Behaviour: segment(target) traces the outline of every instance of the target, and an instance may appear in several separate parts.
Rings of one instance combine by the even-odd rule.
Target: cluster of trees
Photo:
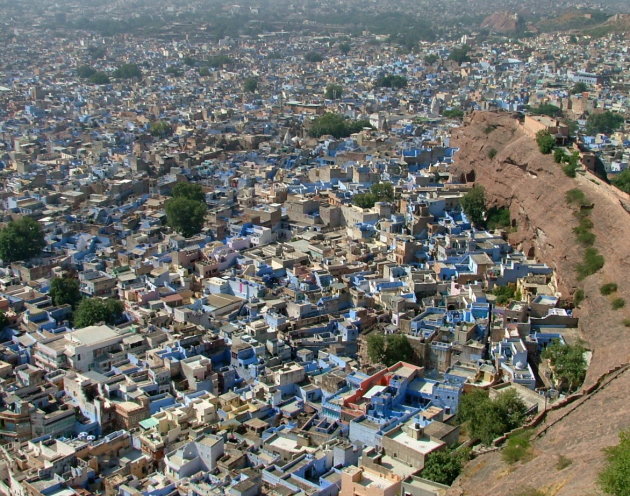
[[[372,185],[369,192],[356,194],[352,197],[353,204],[362,208],[372,208],[376,202],[392,202],[394,199],[394,189],[392,184],[388,182],[383,183],[377,183]]]
[[[609,111],[606,111],[602,113],[592,114],[588,117],[585,130],[587,135],[594,135],[599,133],[606,134],[611,134],[619,128],[624,123],[624,117],[617,113]]]
[[[329,100],[336,100],[342,98],[344,91],[342,86],[338,84],[332,83],[327,85],[325,92],[325,98]]]
[[[514,284],[509,284],[504,286],[497,286],[493,289],[492,294],[496,296],[496,303],[501,305],[505,304],[514,299],[520,300],[521,296],[517,290]]]
[[[544,115],[552,117],[557,117],[562,115],[562,110],[558,107],[552,104],[544,103],[536,107],[529,107],[530,114],[535,115]]]
[[[464,46],[454,48],[449,55],[448,59],[456,62],[460,64],[465,62],[469,62],[471,60],[469,54],[471,47],[467,45],[462,45]]]
[[[570,89],[570,94],[579,94],[588,91],[588,85],[582,82],[578,82]]]
[[[421,474],[423,478],[442,484],[450,486],[459,475],[465,463],[470,458],[470,451],[466,449],[453,450],[449,449],[444,449],[431,452],[426,458],[424,467]]]
[[[100,322],[105,322],[106,324],[113,325],[119,323],[122,318],[124,307],[122,301],[111,298],[104,299],[96,298],[87,298],[80,301],[74,313],[74,326],[79,328],[94,325]]]
[[[462,209],[472,224],[479,226],[484,226],[485,200],[485,191],[483,186],[475,185],[461,198],[460,203]]]
[[[313,51],[311,51],[306,53],[304,57],[307,62],[316,63],[321,62],[325,59],[321,53]]]
[[[7,226],[0,230],[0,258],[5,264],[17,261],[28,260],[40,254],[46,245],[44,234],[39,223],[29,217],[22,217],[21,219],[9,222]]]
[[[164,121],[156,121],[150,124],[149,130],[151,135],[162,138],[172,135],[173,131],[172,126],[168,122]]]
[[[254,93],[257,91],[258,87],[258,78],[254,77],[249,77],[244,80],[243,86],[243,90],[246,92],[250,93]]]
[[[372,333],[367,337],[368,353],[369,359],[374,363],[383,363],[388,367],[400,361],[408,362],[412,360],[414,352],[407,338],[404,334],[390,334],[386,336],[379,333]]]
[[[100,71],[96,71],[93,67],[86,65],[82,65],[77,70],[77,75],[82,79],[88,80],[91,84],[109,84],[110,80],[109,76],[104,72]]]
[[[200,185],[191,183],[179,182],[173,188],[173,197],[165,202],[165,208],[168,225],[179,232],[185,237],[189,237],[199,233],[204,225],[205,217],[207,206],[203,192]]]
[[[337,138],[347,137],[354,133],[356,133],[367,127],[372,128],[370,122],[366,120],[351,120],[346,118],[339,114],[333,113],[326,113],[312,121],[308,134],[312,137],[319,137],[323,135],[331,135]]]
[[[113,77],[120,79],[142,79],[142,72],[137,64],[130,63],[126,63],[118,67],[113,73]]]
[[[560,390],[575,391],[583,382],[586,374],[587,364],[584,356],[585,350],[580,344],[568,345],[556,340],[544,350],[542,357],[549,360],[554,372],[554,376]]]
[[[486,391],[477,389],[462,396],[458,409],[458,418],[462,423],[466,423],[469,434],[472,438],[480,440],[483,444],[488,445],[496,438],[522,425],[526,417],[527,407],[514,390],[509,390],[499,394],[495,399],[491,399]]]
[[[377,80],[375,84],[379,87],[394,88],[398,89],[403,88],[407,86],[407,78],[403,76],[397,75],[388,74],[380,76]]]
[[[539,130],[536,135],[536,141],[539,149],[542,154],[549,154],[553,151],[556,142],[555,137],[551,135],[549,131],[545,130]]]
[[[436,54],[428,54],[430,55],[426,55],[423,60],[424,60],[425,64],[430,65],[432,65],[440,59],[440,57]]]
[[[443,111],[442,115],[445,117],[450,118],[455,118],[459,119],[463,118],[464,114],[464,112],[461,108],[457,107]]]

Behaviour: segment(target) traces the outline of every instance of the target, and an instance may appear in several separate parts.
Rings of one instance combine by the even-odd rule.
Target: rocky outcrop
[[[453,169],[462,178],[484,186],[487,198],[492,204],[509,207],[516,231],[510,235],[510,241],[518,248],[553,267],[557,272],[559,287],[565,297],[569,298],[579,286],[585,291],[586,299],[575,312],[580,318],[580,334],[593,354],[586,381],[589,385],[613,366],[630,361],[630,329],[624,326],[623,320],[630,317],[630,215],[626,209],[630,202],[630,197],[589,174],[581,175],[574,179],[567,177],[551,157],[540,154],[534,141],[524,133],[516,117],[506,113],[475,112],[469,117],[461,128],[454,131],[451,144],[460,148]],[[594,494],[595,479],[593,466],[599,467],[603,459],[601,448],[616,443],[617,431],[630,424],[630,410],[619,406],[624,411],[611,414],[606,407],[596,401],[583,403],[580,414],[559,422],[535,447],[539,456],[508,471],[497,454],[485,455],[474,461],[464,477],[460,478],[452,494],[514,494],[515,488],[522,487],[522,480],[539,480],[538,474],[543,468],[548,487],[558,482],[552,494],[565,495]],[[603,269],[582,281],[577,280],[575,266],[581,259],[584,250],[576,242],[572,230],[577,224],[573,208],[567,205],[564,193],[573,188],[580,188],[593,204],[591,218],[594,224],[595,246],[606,260]],[[619,287],[616,296],[625,298],[627,307],[614,311],[611,306],[611,298],[600,294],[599,287],[606,282],[616,282]],[[630,372],[607,388],[606,395],[625,397],[630,379]],[[569,451],[574,450],[578,461],[562,471],[553,469],[553,459],[562,454],[571,458]],[[487,484],[489,474],[502,480],[491,489]],[[602,434],[594,440],[592,422],[596,422]],[[493,159],[488,159],[491,148],[497,151]]]
[[[488,16],[482,21],[481,28],[490,30],[491,31],[499,33],[509,33],[517,31],[520,26],[520,23],[518,14],[502,11],[500,12],[496,12]]]

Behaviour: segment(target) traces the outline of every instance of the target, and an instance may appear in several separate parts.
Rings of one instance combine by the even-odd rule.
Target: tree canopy
[[[514,389],[500,393],[494,400],[490,399],[487,392],[478,388],[471,392],[463,395],[459,403],[458,412],[458,419],[462,422],[467,422],[471,437],[478,439],[484,444],[488,445],[497,437],[522,425],[524,421],[527,408]]]
[[[343,95],[343,87],[338,84],[331,83],[327,85],[325,92],[325,98],[331,100],[335,100],[340,99]]]
[[[425,56],[423,60],[424,60],[425,64],[430,65],[432,65],[439,60],[439,56],[436,54],[429,54]]]
[[[383,363],[388,366],[390,366],[400,361],[408,362],[412,360],[413,356],[413,350],[406,335],[402,334],[390,334],[386,336],[380,333],[371,333],[367,339],[368,351],[368,356],[373,363]]]
[[[352,199],[353,204],[362,208],[372,208],[376,202],[390,202],[394,200],[394,189],[392,184],[388,182],[378,183],[372,185],[369,192],[355,194]]]
[[[179,232],[185,237],[189,237],[199,233],[203,227],[207,208],[205,203],[184,197],[175,197],[166,201],[165,208],[168,225]]]
[[[151,135],[156,137],[163,138],[170,136],[173,132],[172,126],[168,122],[164,121],[157,121],[152,123],[151,124],[149,130]]]
[[[347,137],[354,133],[361,131],[365,127],[372,127],[368,120],[351,120],[346,118],[339,114],[333,113],[325,113],[325,114],[313,120],[309,132],[310,137],[319,137],[323,135],[331,135],[337,138]]]
[[[137,64],[130,63],[126,63],[121,65],[114,71],[113,76],[120,79],[134,79],[132,78],[140,79],[142,76],[142,72]]]
[[[9,263],[21,260],[27,260],[40,254],[43,249],[46,245],[44,234],[38,222],[29,217],[24,217],[15,221],[11,221],[5,228],[0,230],[0,258],[5,263]]]
[[[468,54],[471,48],[471,47],[467,45],[462,45],[464,46],[454,48],[449,55],[448,59],[456,62],[460,64],[464,62],[468,62],[471,60]]]
[[[322,62],[324,58],[323,59],[323,55],[318,52],[312,51],[306,53],[304,57],[307,62],[317,63],[318,62]]]
[[[542,357],[550,360],[554,375],[558,384],[559,389],[563,390],[574,391],[583,383],[586,374],[587,364],[584,355],[585,350],[580,344],[568,345],[556,340],[544,350]]]
[[[6,312],[0,311],[0,331],[2,330],[9,325],[9,320],[5,313]]]
[[[454,118],[461,119],[464,115],[464,113],[462,109],[458,107],[457,107],[450,109],[446,110],[443,112],[443,116],[449,118]]]
[[[78,280],[72,277],[66,276],[58,278],[53,278],[51,282],[50,295],[54,305],[61,305],[68,304],[75,308],[81,299],[80,286]]]
[[[599,483],[604,492],[613,496],[628,496],[628,491],[630,487],[630,429],[619,433],[619,444],[605,449],[605,453],[606,463],[599,475]]]
[[[460,203],[462,209],[466,215],[474,225],[481,226],[484,224],[485,198],[485,189],[481,186],[476,185],[461,198]]]
[[[630,194],[630,169],[626,169],[611,180],[611,183],[623,191]]]
[[[579,94],[588,91],[588,85],[583,82],[576,82],[570,91],[570,94]]]
[[[468,460],[469,454],[469,450],[459,450],[441,449],[432,452],[427,455],[421,475],[424,478],[438,483],[450,486],[460,473],[464,464]]]
[[[110,298],[106,299],[92,298],[86,298],[80,302],[74,314],[74,327],[81,328],[97,324],[99,322],[105,322],[106,324],[113,325],[120,321],[124,310],[123,302]]]
[[[182,181],[175,184],[172,189],[172,195],[175,199],[181,197],[200,202],[205,203],[205,195],[200,184],[185,182]]]
[[[246,92],[250,93],[254,93],[257,91],[258,87],[258,78],[254,77],[249,77],[244,80],[243,86],[243,90]]]
[[[394,88],[398,89],[403,88],[407,86],[407,78],[401,75],[397,75],[387,74],[388,75],[383,75],[377,78],[375,85],[379,87]]]
[[[593,135],[600,133],[605,134],[611,134],[623,124],[624,118],[619,114],[609,111],[605,111],[604,113],[592,114],[588,117],[586,125],[586,134]]]
[[[562,111],[561,108],[549,103],[543,103],[538,106],[529,108],[529,113],[533,115],[544,115],[552,117],[556,117],[562,115]]]
[[[554,148],[555,144],[555,138],[546,130],[541,130],[536,133],[536,141],[540,152],[544,154],[550,154]]]

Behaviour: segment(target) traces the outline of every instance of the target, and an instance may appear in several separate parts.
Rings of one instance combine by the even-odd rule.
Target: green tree
[[[175,184],[172,189],[172,196],[176,198],[181,197],[200,202],[205,204],[205,195],[200,184],[185,182],[182,181]]]
[[[630,168],[623,171],[611,180],[611,183],[618,188],[623,191],[630,194]]]
[[[553,155],[554,156],[554,160],[557,164],[562,163],[565,159],[566,154],[562,148],[556,148]]]
[[[459,119],[463,118],[464,114],[463,110],[458,107],[457,107],[443,111],[443,116],[448,118]]]
[[[524,421],[527,408],[514,390],[510,390],[500,393],[495,400],[490,400],[487,391],[476,389],[470,393],[464,394],[460,400],[457,414],[460,422],[467,422],[471,437],[478,439],[487,446],[497,437],[521,425]]]
[[[503,305],[514,299],[516,293],[516,289],[514,285],[510,284],[504,286],[497,286],[493,289],[492,293],[496,296],[496,304]]]
[[[166,74],[178,77],[181,75],[181,71],[179,67],[175,65],[171,65],[165,70]]]
[[[379,77],[375,83],[377,87],[382,87],[400,89],[406,87],[408,82],[406,77],[398,75],[387,74]]]
[[[80,302],[74,314],[74,327],[81,328],[94,325],[100,322],[104,322],[110,325],[117,323],[121,318],[124,310],[124,306],[122,302],[118,300],[110,298],[106,299],[94,298],[86,298]]]
[[[54,305],[70,304],[74,309],[81,299],[80,289],[78,280],[72,277],[66,276],[58,278],[53,278],[51,282],[50,295]]]
[[[306,53],[304,57],[307,62],[315,63],[322,62],[323,60],[323,56],[319,52],[311,51]]]
[[[367,349],[368,356],[371,362],[376,363],[383,363],[385,359],[385,340],[384,335],[379,333],[375,332],[368,335],[367,341],[368,351]]]
[[[203,227],[207,208],[206,204],[199,201],[192,200],[185,197],[176,197],[166,201],[165,208],[168,225],[179,232],[186,238],[199,233]]]
[[[244,80],[243,86],[243,90],[246,92],[250,93],[254,93],[257,91],[258,87],[258,78],[254,77],[249,77]]]
[[[460,203],[462,209],[466,215],[474,225],[481,226],[484,224],[485,198],[485,191],[483,187],[476,185],[471,189],[461,198]]]
[[[228,56],[223,54],[209,56],[205,63],[208,67],[217,68],[227,65],[232,64],[233,60]]]
[[[529,107],[529,113],[533,115],[544,115],[552,117],[556,117],[562,115],[562,110],[558,107],[554,105],[546,103],[544,103],[536,107]]]
[[[5,263],[29,259],[39,255],[46,245],[44,234],[38,222],[29,217],[24,217],[15,221],[11,221],[4,229],[0,229],[0,258]]]
[[[313,120],[309,129],[309,135],[316,138],[325,135],[331,135],[337,138],[346,137],[361,130],[365,127],[372,127],[368,120],[357,120],[353,121],[345,118],[342,115],[334,113],[326,113]]]
[[[338,84],[330,84],[326,86],[325,94],[325,98],[331,100],[335,100],[340,99],[343,95],[343,87]]]
[[[172,126],[168,122],[164,121],[158,121],[151,123],[149,131],[152,136],[163,138],[170,136],[173,132]]]
[[[570,91],[570,94],[579,94],[588,91],[588,87],[585,83],[581,82],[576,82]]]
[[[384,362],[388,367],[400,361],[407,362],[412,361],[413,355],[413,349],[406,335],[402,334],[389,334],[385,340],[386,344]]]
[[[544,350],[542,357],[549,360],[555,377],[561,390],[575,391],[583,382],[586,374],[587,366],[584,356],[585,349],[579,344],[572,345],[560,343],[557,339]]]
[[[602,489],[608,494],[615,496],[628,496],[630,485],[630,429],[619,433],[619,443],[615,446],[609,447],[604,450],[606,461],[604,468],[599,474],[598,481]]]
[[[449,55],[448,59],[456,62],[460,64],[467,62],[471,60],[468,54],[471,48],[471,47],[467,45],[462,45],[464,46],[454,48]]]
[[[609,111],[605,111],[604,113],[592,114],[588,117],[586,125],[586,135],[594,135],[599,133],[606,134],[611,134],[623,124],[624,120],[622,116],[616,113]]]
[[[113,76],[119,79],[139,79],[143,76],[138,64],[128,63],[120,66],[114,71]]]
[[[429,54],[425,56],[424,59],[425,64],[430,65],[432,65],[439,60],[439,56],[436,54]]]
[[[110,83],[110,79],[108,75],[104,72],[99,71],[95,73],[88,78],[89,82],[93,84],[100,85],[108,84]]]
[[[538,145],[540,152],[544,154],[550,154],[553,149],[555,145],[555,138],[546,130],[541,130],[536,133],[536,141]]]
[[[421,475],[424,478],[438,483],[450,486],[453,482],[460,474],[464,464],[468,460],[469,454],[469,450],[457,450],[441,449],[432,452],[427,455]]]
[[[90,78],[92,75],[96,73],[96,70],[90,66],[86,65],[83,65],[77,68],[77,74],[79,78],[85,79]]]
[[[340,44],[339,47],[340,52],[344,55],[346,55],[351,51],[351,47],[350,43],[346,42],[344,42]]]
[[[210,71],[209,71],[208,67],[200,67],[198,72],[200,76],[205,77],[210,75]]]
[[[375,203],[375,199],[373,195],[369,193],[361,193],[355,194],[352,198],[352,203],[357,206],[364,209],[373,207]]]
[[[391,182],[381,182],[371,185],[370,191],[375,198],[375,201],[380,202],[392,202],[395,197],[394,192],[394,188]]]

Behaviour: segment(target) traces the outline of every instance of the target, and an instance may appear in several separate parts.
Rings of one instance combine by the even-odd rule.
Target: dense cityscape
[[[0,119],[0,185],[0,494],[24,496],[256,496],[420,496],[492,494],[518,496],[630,495],[630,412],[624,402],[630,385],[630,221],[630,14],[624,2],[468,2],[418,3],[249,1],[231,5],[211,1],[98,3],[85,0],[61,4],[45,1],[1,2]]]

